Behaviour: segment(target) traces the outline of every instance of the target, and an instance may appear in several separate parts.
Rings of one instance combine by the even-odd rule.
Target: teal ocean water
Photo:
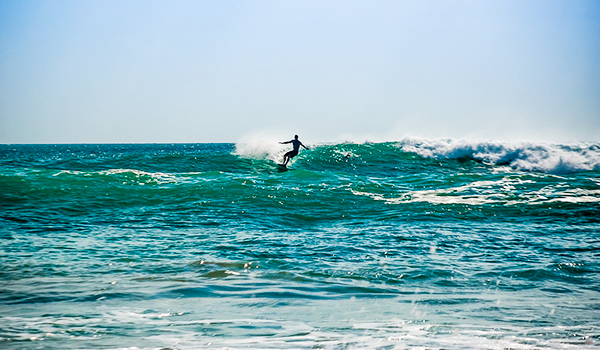
[[[275,163],[289,147],[261,140],[227,144],[0,145],[0,349],[590,349],[600,347],[600,143],[550,144],[407,139],[398,142],[372,143],[313,144],[293,159],[288,171],[280,172]]]

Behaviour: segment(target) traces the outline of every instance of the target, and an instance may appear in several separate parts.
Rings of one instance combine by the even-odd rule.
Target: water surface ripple
[[[278,145],[219,144],[127,145],[0,145],[0,347],[10,349],[184,349],[211,348],[278,349],[340,348],[388,349],[421,348],[432,349],[579,349],[600,347],[600,146],[596,144],[542,145],[413,140],[367,144],[321,144],[299,154],[286,172],[279,172],[275,163],[285,150]]]

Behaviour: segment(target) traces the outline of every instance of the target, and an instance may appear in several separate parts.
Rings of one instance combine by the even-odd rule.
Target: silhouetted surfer
[[[295,138],[292,140],[284,142],[280,142],[280,144],[287,144],[292,143],[293,145],[293,150],[288,152],[284,155],[283,161],[283,165],[286,166],[289,161],[298,154],[300,146],[304,147],[305,149],[309,150],[309,148],[302,144],[302,142],[298,140],[298,135],[295,135]]]

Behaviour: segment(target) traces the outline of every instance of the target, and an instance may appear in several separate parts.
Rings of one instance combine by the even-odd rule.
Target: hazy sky
[[[441,1],[306,1],[248,1],[48,0],[44,1],[4,0],[0,2],[0,143],[223,142],[234,142],[253,133],[270,133],[287,140],[297,132],[305,142],[356,140],[394,140],[409,136],[433,138],[453,138],[568,142],[573,141],[600,141],[600,1],[563,0]]]

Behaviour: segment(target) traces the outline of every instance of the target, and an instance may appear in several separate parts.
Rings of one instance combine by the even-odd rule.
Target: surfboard
[[[283,172],[288,170],[287,166],[283,164],[277,164],[278,168],[279,173],[280,172]]]

